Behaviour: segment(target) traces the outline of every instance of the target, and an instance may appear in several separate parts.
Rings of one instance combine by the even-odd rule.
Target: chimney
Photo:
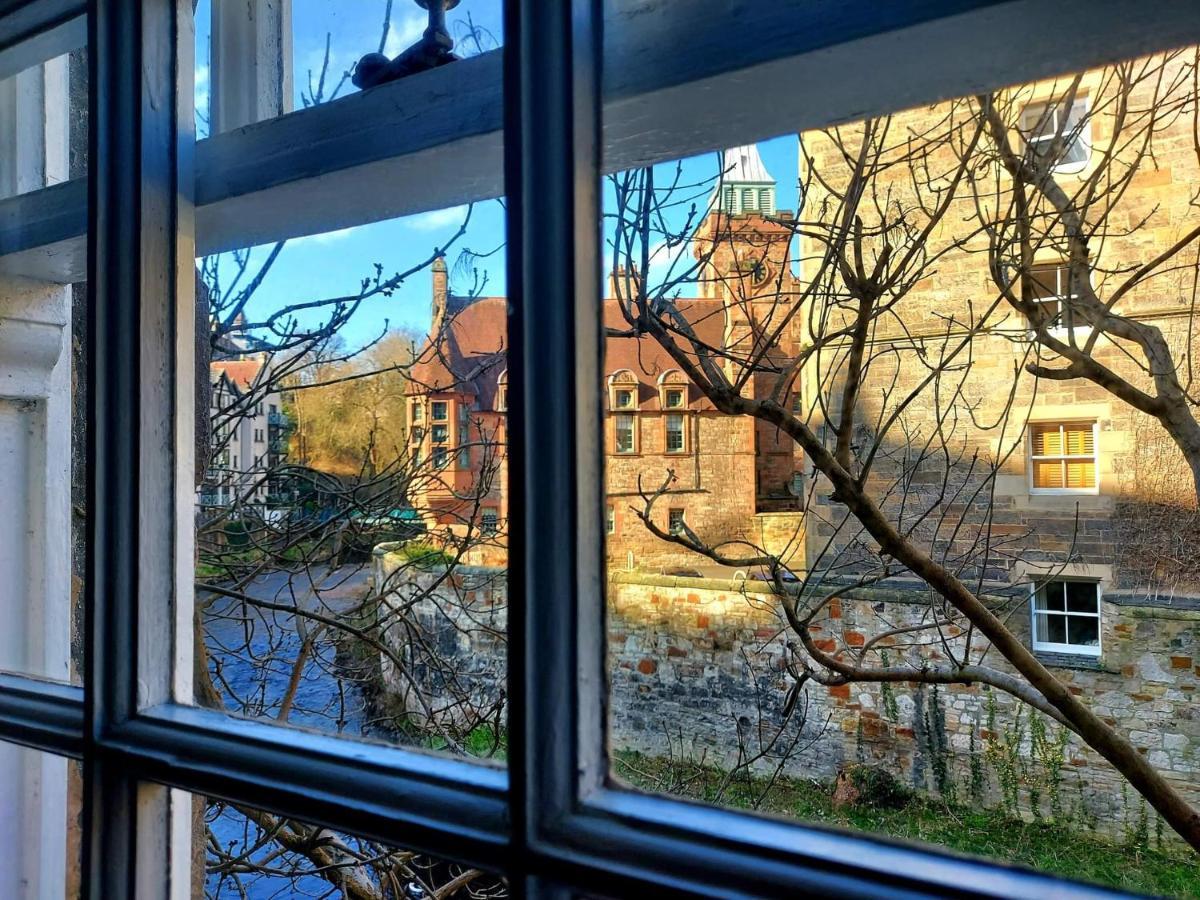
[[[614,270],[610,270],[608,276],[608,291],[607,298],[615,298],[619,297],[624,300],[629,300],[635,297],[639,289],[639,282],[636,272],[632,272],[619,265]]]
[[[449,296],[447,266],[444,257],[439,255],[432,263],[432,291],[430,336],[435,342],[445,322]]]

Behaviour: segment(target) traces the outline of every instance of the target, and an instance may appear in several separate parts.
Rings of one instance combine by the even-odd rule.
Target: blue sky
[[[363,278],[372,275],[376,264],[381,264],[385,275],[411,267],[445,245],[464,219],[465,207],[432,212],[289,241],[248,310],[250,316],[296,302],[355,293]],[[330,64],[326,80],[327,93],[362,54],[378,49],[386,0],[293,0],[293,45],[296,108],[301,108],[310,84],[318,78],[329,35]],[[375,337],[386,324],[425,330],[429,323],[430,276],[427,270],[413,276],[389,298],[377,298],[364,305],[342,332],[347,345],[356,346]],[[462,248],[485,254],[504,243],[504,210],[498,201],[476,203],[467,232],[446,255],[452,265]],[[766,167],[779,182],[778,206],[794,208],[798,143],[793,135],[759,144]],[[460,37],[468,18],[484,32],[485,50],[502,40],[499,0],[464,0],[449,14],[449,26],[467,54]],[[425,13],[411,0],[394,0],[385,54],[394,55],[420,37],[425,25]],[[196,13],[197,115],[206,115],[209,77],[209,0],[200,0]],[[504,255],[502,250],[478,263],[479,277],[486,278],[486,294],[504,294]],[[713,177],[719,168],[716,153],[685,161],[684,179],[694,181]],[[471,288],[471,275],[453,272],[452,288],[463,294]],[[338,96],[357,90],[347,82]],[[611,191],[605,187],[606,208],[611,208]],[[202,136],[207,130],[202,120],[197,127]]]

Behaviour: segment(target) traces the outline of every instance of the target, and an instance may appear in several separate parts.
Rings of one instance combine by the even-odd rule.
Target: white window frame
[[[1035,651],[1097,657],[1102,654],[1103,638],[1102,586],[1098,579],[1058,577],[1030,583],[1031,644]],[[1065,610],[1061,611],[1039,610],[1037,603],[1039,591],[1046,585],[1076,583],[1087,584],[1094,586],[1096,597],[1096,613],[1073,612]],[[1046,615],[1095,619],[1097,624],[1097,645],[1093,647],[1088,645],[1044,641],[1039,638],[1039,616]]]
[[[1048,329],[1051,335],[1061,337],[1074,333],[1078,338],[1091,332],[1091,325],[1087,323],[1076,324],[1068,326],[1062,311],[1064,304],[1070,299],[1078,295],[1067,292],[1068,284],[1064,284],[1064,280],[1069,283],[1069,263],[1065,260],[1034,260],[1033,269],[1044,268],[1053,266],[1056,271],[1055,279],[1057,292],[1053,296],[1054,301],[1059,304],[1060,310],[1058,323]],[[1032,301],[1040,305],[1044,304],[1049,298],[1039,298]],[[1034,272],[1030,271],[1025,277],[1032,278]],[[1033,340],[1034,334],[1031,328],[1029,336]],[[1089,269],[1089,281],[1092,277],[1092,273]]]
[[[1028,490],[1031,495],[1054,496],[1078,496],[1099,495],[1101,478],[1100,461],[1101,450],[1100,441],[1099,420],[1090,418],[1082,419],[1058,418],[1054,419],[1031,419],[1028,424],[1025,442],[1027,465],[1027,480]],[[1033,451],[1033,426],[1058,425],[1061,433],[1066,425],[1092,423],[1093,454],[1035,455]],[[1038,487],[1034,486],[1034,462],[1044,460],[1059,460],[1065,463],[1071,460],[1089,460],[1093,460],[1095,475],[1095,485],[1085,488],[1074,488],[1064,487],[1058,488]]]
[[[504,53],[487,54],[198,143],[194,200],[205,225],[192,247],[190,0],[143,1],[93,0],[94,175],[0,204],[0,248],[0,273],[62,284],[82,279],[89,223],[94,277],[89,289],[106,327],[88,330],[101,377],[91,395],[99,414],[93,440],[108,449],[90,475],[89,687],[99,702],[84,705],[82,690],[0,673],[0,738],[85,761],[84,880],[97,897],[165,896],[188,880],[170,877],[166,844],[189,850],[190,799],[174,790],[237,798],[303,819],[318,808],[324,825],[505,872],[518,896],[556,898],[571,894],[827,895],[835,892],[887,896],[973,891],[992,896],[1090,897],[1093,889],[1046,876],[885,841],[628,791],[608,781],[603,725],[602,422],[590,384],[599,384],[599,247],[577,245],[575,236],[597,227],[596,170],[615,171],[941,100],[967,84],[980,92],[1041,75],[1049,57],[1062,72],[1200,41],[1200,22],[1187,3],[1141,0],[1139,29],[1128,29],[1126,4],[1074,0],[898,6],[894,16],[865,16],[850,4],[762,3],[753,13],[709,0],[631,0],[602,41],[606,95],[601,118],[596,60],[598,0],[508,5]],[[513,514],[514,566],[536,559],[539,570],[510,612],[511,703],[521,714],[513,723],[507,772],[426,754],[296,732],[188,706],[188,643],[171,638],[190,623],[191,508],[192,342],[173,333],[173,322],[192,322],[193,271],[171,261],[485,199],[505,191],[500,156],[503,79],[508,79],[508,215],[521,240],[509,242],[509,273],[522,290],[512,312],[512,481],[526,501]],[[0,74],[72,48],[85,6],[76,0],[29,0],[0,11]],[[864,45],[888,44],[867,75],[858,73]],[[130,358],[175,378],[126,378]],[[646,40],[663,33],[673,37],[647,65]],[[422,116],[431,96],[455,98]],[[564,440],[538,440],[550,425]],[[696,54],[700,46],[722,46],[729,52]]]
[[[1022,136],[1028,146],[1041,143],[1049,143],[1058,137],[1064,98],[1044,100],[1035,100],[1025,105],[1021,113]],[[1084,171],[1090,166],[1092,151],[1092,120],[1090,114],[1090,102],[1087,95],[1080,93],[1074,99],[1071,110],[1082,105],[1083,126],[1073,141],[1069,141],[1068,147],[1077,146],[1083,149],[1084,160],[1071,162],[1062,162],[1052,167],[1052,172],[1060,174],[1076,174]],[[1047,111],[1051,112],[1047,124],[1047,134],[1033,135],[1033,129]],[[1027,115],[1032,119],[1033,125],[1026,127],[1025,123]],[[1035,117],[1031,111],[1035,108],[1041,108]],[[1065,131],[1063,137],[1069,137]],[[1070,110],[1066,115],[1070,118]]]

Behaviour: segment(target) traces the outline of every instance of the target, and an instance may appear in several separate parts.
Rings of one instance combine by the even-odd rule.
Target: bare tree
[[[1120,65],[1057,84],[1024,87],[800,136],[803,176],[798,216],[767,216],[768,227],[748,237],[745,221],[716,210],[723,184],[687,185],[649,169],[614,176],[613,276],[626,326],[609,335],[655,340],[720,413],[751,419],[798,445],[813,473],[805,506],[808,553],[804,570],[789,572],[788,554],[745,535],[705,535],[656,525],[653,509],[673,489],[674,471],[645,486],[636,513],[653,536],[721,564],[765,571],[790,626],[797,675],[823,684],[886,683],[989,685],[1052,717],[1112,764],[1188,843],[1200,850],[1200,813],[1125,736],[1068,689],[1014,632],[1013,614],[1027,605],[1008,577],[1029,554],[1032,528],[1001,527],[997,484],[1024,440],[1029,411],[1045,385],[1084,378],[1163,429],[1200,483],[1200,440],[1191,370],[1198,228],[1183,226],[1170,240],[1136,240],[1169,215],[1132,189],[1183,146],[1195,187],[1196,53],[1191,50]],[[861,646],[819,647],[812,629],[843,596],[907,580],[920,611],[903,622],[880,621]],[[674,300],[698,287],[704,295],[724,298],[725,340],[707,343]],[[1046,250],[1060,253],[1069,276],[1054,307],[1038,289],[1038,262]],[[1153,287],[1169,284],[1180,327],[1169,335],[1156,325]],[[936,290],[940,273],[958,268],[980,273],[958,294]],[[800,279],[778,263],[780,248],[796,241],[802,250]],[[1069,153],[1091,129],[1091,155],[1084,171],[1072,170]],[[659,249],[684,243],[694,251],[652,266]],[[1104,252],[1124,238],[1123,254]],[[1077,558],[1069,548],[1057,564]]]

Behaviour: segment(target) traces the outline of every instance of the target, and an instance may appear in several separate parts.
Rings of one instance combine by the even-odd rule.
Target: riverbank
[[[1017,820],[996,810],[978,810],[949,804],[919,793],[902,805],[891,809],[862,802],[835,806],[833,784],[783,777],[773,780],[757,776],[729,778],[728,772],[713,767],[678,763],[633,752],[615,751],[613,759],[614,774],[634,788],[660,792],[825,826],[866,832],[897,839],[937,845],[953,851],[1014,863],[1044,872],[1134,892],[1173,897],[1200,897],[1200,861],[1185,856],[1186,850],[1149,826],[1140,827],[1136,816],[1124,842],[1104,841],[1067,823]]]

